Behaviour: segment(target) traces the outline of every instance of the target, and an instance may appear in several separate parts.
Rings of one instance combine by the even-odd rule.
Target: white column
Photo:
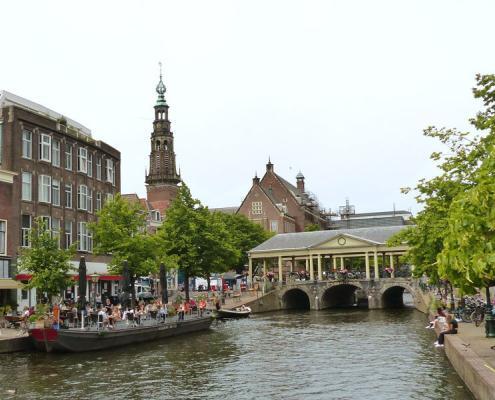
[[[248,259],[248,285],[251,289],[253,286],[253,271],[252,260],[250,256]]]
[[[392,270],[391,277],[394,278],[395,276],[394,262],[394,258],[393,254],[390,254],[390,267]]]
[[[375,279],[379,279],[380,278],[379,274],[378,259],[378,254],[376,250],[374,252],[374,269]]]
[[[345,269],[344,262],[344,258],[342,255],[340,258],[340,269],[343,270]]]
[[[278,258],[278,268],[279,278],[279,282],[283,282],[283,271],[282,258],[280,255]]]
[[[333,263],[333,270],[336,271],[337,269],[337,257],[334,255],[332,255]]]
[[[318,280],[322,280],[323,279],[322,270],[322,258],[321,254],[318,254],[317,257],[318,257],[317,261],[318,271]]]
[[[370,272],[369,255],[367,251],[365,254],[365,261],[366,275],[366,279],[370,280]]]
[[[310,280],[314,280],[314,276],[313,259],[313,255],[310,255],[309,262],[310,268],[309,266],[310,270]]]
[[[263,276],[266,276],[267,270],[267,264],[266,259],[263,259]]]

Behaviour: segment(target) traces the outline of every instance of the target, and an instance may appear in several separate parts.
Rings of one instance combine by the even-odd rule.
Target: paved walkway
[[[28,334],[26,333],[22,333],[20,330],[16,329],[4,328],[6,329],[0,329],[0,340],[6,340],[14,338],[20,338],[18,337],[28,336]]]
[[[467,348],[469,348],[488,365],[488,369],[492,369],[494,374],[493,378],[495,381],[495,350],[491,349],[491,346],[495,346],[495,338],[485,338],[485,326],[484,324],[477,328],[474,323],[459,323],[458,337],[461,341],[461,345]]]

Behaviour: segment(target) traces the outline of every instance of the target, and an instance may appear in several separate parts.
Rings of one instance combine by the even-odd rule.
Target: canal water
[[[425,316],[415,310],[397,310],[342,310],[281,312],[257,315],[245,320],[215,322],[210,331],[148,344],[96,353],[72,354],[46,354],[40,353],[0,355],[0,398],[33,399],[302,399],[454,399],[465,400],[473,398],[449,363],[442,350],[433,346],[434,334],[425,328]],[[17,395],[7,392],[17,388]]]

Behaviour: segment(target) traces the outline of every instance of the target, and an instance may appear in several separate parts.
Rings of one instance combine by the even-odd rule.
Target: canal
[[[450,365],[442,350],[435,349],[433,332],[425,329],[425,316],[412,309],[397,310],[329,310],[316,312],[304,311],[282,312],[256,315],[249,319],[214,323],[211,331],[127,348],[95,353],[73,354],[46,354],[40,353],[0,355],[1,398],[32,399],[227,399],[372,399],[473,399]],[[16,396],[9,393],[16,388]]]

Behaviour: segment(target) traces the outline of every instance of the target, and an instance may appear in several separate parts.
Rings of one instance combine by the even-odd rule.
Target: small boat
[[[239,307],[232,309],[227,309],[221,308],[218,310],[216,310],[216,314],[217,318],[244,318],[248,317],[251,313],[251,308],[244,306],[243,307]]]
[[[150,325],[145,325],[131,326],[113,329],[102,329],[98,330],[92,329],[71,328],[67,329],[39,328],[34,328],[29,330],[29,334],[33,341],[36,349],[47,352],[80,352],[102,350],[114,347],[118,347],[160,339],[208,329],[212,322],[211,316],[206,316],[202,317],[195,317],[180,321],[175,320],[170,322],[158,323]]]

